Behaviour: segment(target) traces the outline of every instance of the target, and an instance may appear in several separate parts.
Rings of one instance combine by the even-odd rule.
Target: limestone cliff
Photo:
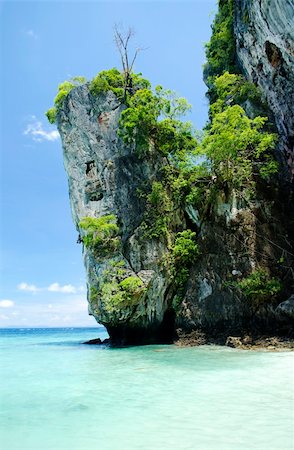
[[[294,116],[293,112],[294,98],[294,6],[293,0],[240,0],[235,3],[235,13],[234,28],[236,40],[236,47],[238,62],[245,74],[250,80],[259,85],[272,111],[281,139],[280,149],[287,164],[291,178],[294,174],[294,155],[293,151],[294,141]]]
[[[84,260],[87,276],[89,312],[99,322],[105,325],[114,341],[127,342],[171,341],[174,328],[169,328],[169,314],[171,281],[160,263],[166,251],[162,241],[144,238],[144,233],[140,228],[144,213],[144,202],[140,196],[139,190],[148,188],[159,175],[160,168],[166,164],[163,158],[152,154],[143,160],[138,158],[135,154],[133,146],[125,146],[117,136],[118,120],[124,107],[111,91],[94,97],[89,90],[89,86],[85,84],[72,90],[66,98],[58,116],[58,126],[63,143],[65,168],[68,174],[70,199],[73,218],[82,240],[86,232],[79,226],[84,217],[97,218],[115,216],[118,227],[118,248],[114,248],[109,252],[95,252],[83,245]],[[134,283],[134,292],[128,297],[126,290],[127,283]]]
[[[210,190],[210,199],[201,210],[197,201],[186,201],[185,197],[190,191],[189,180],[176,171],[178,178],[172,186],[182,190],[177,202],[172,199],[171,185],[165,189],[162,199],[169,207],[154,207],[148,203],[148,196],[157,182],[167,183],[173,169],[166,153],[157,151],[151,138],[148,142],[148,151],[139,156],[135,140],[127,144],[118,134],[120,115],[126,108],[121,99],[110,90],[94,95],[88,82],[72,89],[59,106],[56,119],[62,140],[65,166],[69,181],[69,192],[73,218],[83,246],[84,260],[87,276],[89,311],[97,321],[105,325],[114,343],[172,342],[177,326],[186,331],[198,328],[211,333],[257,328],[270,331],[284,330],[288,332],[294,315],[293,296],[293,215],[279,194],[278,174],[262,181],[254,172],[251,181],[254,188],[249,201],[242,190],[229,189],[226,182],[220,183],[216,175],[205,175],[200,192],[204,198]],[[292,0],[245,0],[234,2],[235,6],[234,11],[235,61],[248,79],[258,84],[271,109],[280,137],[277,147],[286,160],[291,174],[293,135],[293,45],[291,20]],[[179,234],[188,231],[192,237],[188,243],[193,246],[193,239],[197,238],[197,256],[183,267],[172,253]],[[154,222],[169,216],[167,237],[148,232],[148,214]],[[255,296],[245,288],[248,281],[259,284]],[[268,287],[269,296],[261,295],[263,281]],[[226,107],[232,103],[232,96],[223,100]],[[243,100],[249,110],[252,104]],[[252,301],[255,297],[259,297],[259,303]],[[199,189],[194,177],[192,183]],[[260,163],[254,161],[253,168]],[[221,0],[220,5],[229,1]]]
[[[227,332],[245,329],[258,328],[273,332],[281,330],[286,323],[291,327],[294,308],[293,297],[287,302],[283,302],[278,306],[280,301],[290,296],[293,291],[293,214],[292,193],[289,183],[293,177],[294,97],[294,58],[293,35],[294,5],[291,0],[243,0],[239,1],[219,0],[220,11],[213,28],[214,37],[208,47],[209,62],[205,68],[205,80],[211,89],[213,77],[220,75],[226,70],[243,74],[246,79],[258,85],[272,113],[270,120],[275,122],[279,135],[279,141],[276,149],[280,163],[280,174],[273,178],[270,184],[258,183],[256,187],[255,201],[248,203],[238,200],[232,195],[225,199],[225,195],[217,200],[212,216],[202,224],[199,234],[199,241],[203,255],[191,271],[186,293],[178,317],[179,325],[186,329],[203,328],[213,333],[223,330]],[[282,280],[284,289],[279,298],[254,310],[238,290],[230,289],[239,278],[253,271],[258,267],[262,267]],[[249,115],[253,116],[261,111],[247,99],[243,104]],[[287,315],[279,315],[284,306],[290,308]],[[227,99],[229,105],[232,99],[229,95]],[[210,92],[210,96],[216,95]]]

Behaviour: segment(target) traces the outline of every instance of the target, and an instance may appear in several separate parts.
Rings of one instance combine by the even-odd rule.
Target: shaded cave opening
[[[140,345],[161,344],[173,344],[176,338],[175,324],[176,314],[173,308],[169,308],[164,314],[162,322],[153,323],[148,326],[137,326],[125,324],[117,325],[104,324],[110,337],[110,343],[112,346],[119,347]]]

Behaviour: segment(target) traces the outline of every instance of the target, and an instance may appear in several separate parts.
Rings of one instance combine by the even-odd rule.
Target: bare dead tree
[[[115,43],[120,55],[123,70],[124,78],[124,101],[128,91],[131,95],[134,93],[133,86],[132,73],[134,64],[138,54],[143,48],[137,48],[132,59],[130,59],[129,54],[129,43],[131,39],[135,34],[134,29],[130,27],[125,33],[117,24],[114,27],[114,37]]]

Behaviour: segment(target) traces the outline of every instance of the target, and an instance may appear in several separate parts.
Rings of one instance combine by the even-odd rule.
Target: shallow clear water
[[[212,346],[193,348],[180,348],[173,346],[150,346],[119,349],[81,345],[84,340],[106,335],[103,329],[25,329],[21,330],[0,330],[1,375],[0,449],[7,450],[173,450],[293,450],[293,355],[289,352],[279,353],[244,351]]]

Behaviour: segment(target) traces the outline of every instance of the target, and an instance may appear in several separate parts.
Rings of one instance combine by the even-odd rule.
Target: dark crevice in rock
[[[184,215],[186,226],[187,228],[195,232],[197,236],[200,232],[201,228],[201,223],[199,224],[200,226],[198,226],[190,217],[189,215],[185,210]]]
[[[86,194],[86,203],[90,202],[91,201],[99,201],[103,199],[103,193],[98,191],[97,192],[93,192],[89,193]]]
[[[88,175],[89,177],[89,175],[92,170],[93,169],[97,166],[95,166],[95,162],[94,160],[92,161],[86,162],[86,175]]]
[[[265,50],[268,60],[272,66],[272,67],[276,68],[282,64],[283,63],[283,59],[282,54],[280,50],[275,44],[268,41],[266,41],[265,44]]]
[[[133,267],[132,262],[129,255],[129,249],[127,245],[126,244],[128,243],[124,243],[122,253],[125,259],[129,265],[131,269],[135,272],[136,272],[135,268]]]
[[[158,334],[160,342],[168,344],[173,342],[176,336],[175,324],[176,314],[174,309],[172,308],[168,308],[164,314],[162,323],[160,325]]]

